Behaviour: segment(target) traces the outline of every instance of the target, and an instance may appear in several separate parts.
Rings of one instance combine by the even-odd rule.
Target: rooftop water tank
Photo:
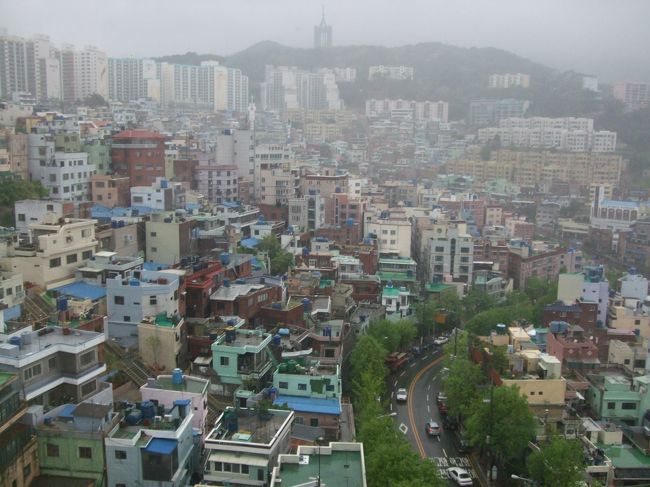
[[[233,327],[227,327],[225,330],[225,339],[226,343],[233,343],[236,339],[236,329]]]
[[[172,372],[172,384],[177,385],[182,385],[183,383],[183,373],[181,369],[179,368],[175,368]]]
[[[277,334],[273,336],[273,338],[272,342],[274,346],[280,346],[281,344],[281,336],[278,334]]]
[[[60,311],[66,311],[68,308],[68,301],[66,297],[59,297],[57,300],[57,310]]]
[[[230,254],[227,252],[222,252],[220,255],[220,260],[223,266],[224,265],[228,265],[230,262]]]

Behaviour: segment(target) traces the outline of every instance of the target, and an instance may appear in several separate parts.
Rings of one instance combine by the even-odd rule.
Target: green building
[[[610,421],[620,421],[631,426],[642,426],[645,412],[650,409],[650,395],[649,391],[650,375],[641,376],[631,379],[619,374],[591,374],[587,376],[589,384],[587,400],[591,408],[601,420]]]
[[[96,487],[105,486],[105,464],[104,439],[111,430],[119,423],[119,414],[114,412],[111,405],[98,404],[87,402],[76,405],[68,404],[57,408],[46,415],[43,423],[37,427],[38,447],[41,475],[59,476],[93,480]]]
[[[107,174],[111,169],[110,165],[111,161],[110,154],[110,146],[101,140],[94,140],[83,145],[82,151],[87,153],[88,157],[88,165],[94,164],[96,169],[96,174]]]

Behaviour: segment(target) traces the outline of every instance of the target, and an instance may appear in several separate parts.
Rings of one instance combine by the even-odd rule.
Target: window
[[[31,475],[31,464],[28,464],[24,466],[23,471],[23,478],[26,479]]]
[[[624,410],[635,410],[637,407],[636,403],[631,403],[629,402],[625,403],[626,402],[622,403],[621,408]]]
[[[119,305],[123,305],[124,303],[124,297],[122,296],[114,296],[114,304]]]
[[[126,460],[127,458],[127,452],[123,450],[115,450],[115,458],[121,460]]]
[[[50,259],[50,268],[55,268],[61,266],[61,258],[52,258],[54,259]]]
[[[85,260],[90,259],[92,256],[92,250],[87,250],[82,253],[82,259]]]
[[[46,446],[46,455],[49,457],[59,457],[59,446],[57,445],[48,443]]]
[[[92,459],[92,449],[89,447],[79,447],[78,450],[79,458],[90,459]]]
[[[74,254],[70,254],[66,256],[66,263],[69,264],[77,262],[77,255],[76,253]]]
[[[155,232],[150,232],[150,236],[152,237],[156,237],[157,235],[157,233]]]
[[[607,407],[608,410],[612,410],[615,409],[615,403],[613,402],[608,402]]]
[[[115,487],[126,487],[126,484],[122,483],[117,483],[116,482]]]
[[[151,295],[149,301],[150,301],[150,305],[156,305],[157,303],[157,296],[155,295]]]
[[[241,473],[244,474],[249,474],[249,466],[245,464],[242,464],[241,467]]]
[[[288,389],[288,382],[284,381],[280,381],[279,384],[279,388],[282,389]]]
[[[311,418],[310,421],[310,426],[314,427],[318,427],[319,426],[319,422],[318,418]]]
[[[23,222],[27,221],[26,220],[25,214],[18,214],[17,217],[18,217],[18,221]]]
[[[334,392],[335,390],[335,386],[332,384],[328,384],[330,385],[326,385],[326,391],[330,392]]]
[[[298,390],[305,391],[307,390],[307,384],[301,383],[299,384],[298,385]]]
[[[220,365],[223,366],[229,366],[229,357],[221,356],[220,359]]]
[[[92,380],[81,386],[81,394],[82,396],[86,396],[94,392],[97,387],[96,382],[93,378]]]
[[[57,363],[57,358],[55,357],[51,357],[48,361],[48,369],[51,370],[56,369]]]
[[[91,363],[95,360],[95,352],[96,351],[92,350],[90,351],[85,353],[80,356],[80,363],[82,366],[87,365]]]
[[[151,247],[151,252],[155,252],[153,253],[157,252],[157,247]]]
[[[41,375],[42,371],[42,368],[40,364],[37,364],[29,368],[24,371],[24,380],[28,380],[34,377]]]

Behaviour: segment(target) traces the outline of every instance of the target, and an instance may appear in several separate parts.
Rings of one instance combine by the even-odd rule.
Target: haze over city
[[[294,47],[311,47],[312,27],[320,18],[321,4],[325,8],[327,23],[334,26],[335,45],[377,45],[392,46],[435,41],[466,47],[498,47],[561,70],[574,70],[599,76],[604,82],[619,79],[643,80],[650,78],[650,37],[645,20],[650,18],[650,2],[643,0],[616,1],[600,0],[523,0],[431,0],[427,1],[355,0],[243,0],[234,2],[195,0],[179,3],[171,0],[111,1],[98,8],[97,3],[80,0],[54,2],[39,0],[3,1],[0,5],[0,26],[8,28],[12,34],[27,36],[37,33],[49,35],[56,43],[92,44],[116,56],[158,56],[183,53],[187,51],[224,55],[240,51],[259,41],[271,40]]]

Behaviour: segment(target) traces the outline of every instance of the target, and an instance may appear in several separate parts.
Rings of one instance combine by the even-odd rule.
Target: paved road
[[[440,473],[444,477],[448,467],[459,466],[469,471],[472,476],[476,477],[471,465],[467,456],[459,455],[453,441],[454,432],[443,430],[439,438],[428,436],[425,431],[425,424],[430,418],[442,426],[442,419],[437,408],[436,397],[442,386],[440,373],[443,366],[441,353],[440,349],[434,349],[416,358],[407,367],[390,378],[391,402],[391,411],[397,411],[395,421],[400,429],[405,435],[415,451],[425,458],[432,458],[439,467]],[[408,390],[408,403],[397,403],[395,399],[395,390],[402,387]],[[456,485],[450,480],[448,485]],[[480,485],[477,480],[474,485]]]

